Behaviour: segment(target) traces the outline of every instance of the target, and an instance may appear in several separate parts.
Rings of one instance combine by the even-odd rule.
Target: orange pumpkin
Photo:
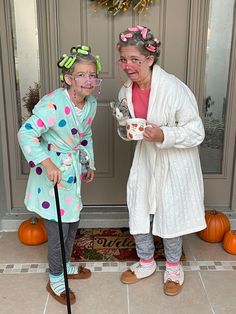
[[[44,222],[42,218],[38,218],[34,217],[24,221],[23,221],[19,227],[18,231],[18,235],[19,239],[23,244],[30,245],[38,245],[48,241],[48,239],[46,230],[44,224]]]
[[[230,222],[227,216],[224,214],[215,210],[207,210],[205,213],[205,218],[207,226],[207,228],[199,232],[199,235],[202,240],[213,243],[222,241],[225,233],[230,230]]]
[[[236,231],[232,230],[231,230],[227,232],[226,232],[223,239],[223,246],[226,252],[229,252],[227,253],[236,255]]]

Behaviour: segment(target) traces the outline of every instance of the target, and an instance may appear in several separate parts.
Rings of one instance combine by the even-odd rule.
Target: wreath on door
[[[98,8],[98,7],[102,7],[106,9],[109,13],[113,14],[113,16],[117,15],[119,13],[126,12],[131,9],[135,10],[138,14],[145,13],[149,8],[152,5],[156,2],[157,4],[158,0],[90,0],[91,2],[95,2],[94,7],[94,11],[96,12]]]

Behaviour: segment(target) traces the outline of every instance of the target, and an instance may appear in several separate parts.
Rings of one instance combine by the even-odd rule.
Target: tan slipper
[[[90,277],[91,277],[91,271],[88,269],[81,266],[79,266],[78,269],[78,273],[74,274],[67,274],[67,278],[70,279],[86,279]]]
[[[176,282],[174,281],[169,280],[164,283],[164,293],[169,296],[174,296],[180,293],[181,289],[182,289],[182,285],[179,284],[179,282]]]
[[[182,265],[180,265],[179,268],[179,273],[177,274],[174,272],[169,271],[171,270],[166,270],[164,273],[164,285],[163,290],[164,288],[164,293],[169,296],[173,296],[177,295],[181,291],[184,281],[184,273]]]
[[[129,269],[129,270],[126,271],[122,273],[121,277],[120,278],[121,282],[126,284],[130,284],[135,283],[140,280],[142,279],[137,278],[137,277],[134,272],[135,271],[133,271]]]
[[[52,297],[62,304],[67,305],[66,291],[64,291],[59,295],[56,294],[52,289],[50,285],[50,282],[48,282],[46,288],[48,292],[49,292]],[[76,302],[76,298],[74,293],[70,288],[69,291],[70,303],[73,304]]]
[[[156,263],[152,263],[154,264],[149,268],[146,269],[141,266],[139,262],[135,263],[136,264],[131,265],[130,269],[122,273],[121,277],[120,279],[122,283],[128,284],[132,284],[137,282],[141,280],[149,277],[155,273],[156,267]]]

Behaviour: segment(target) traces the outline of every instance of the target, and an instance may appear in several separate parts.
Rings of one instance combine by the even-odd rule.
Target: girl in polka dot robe
[[[58,65],[62,70],[61,78],[66,88],[59,88],[45,96],[34,107],[32,116],[23,124],[18,133],[19,144],[30,167],[30,171],[25,198],[25,204],[28,210],[36,213],[45,219],[45,225],[48,232],[50,284],[46,287],[55,298],[61,298],[61,293],[65,290],[58,232],[57,215],[54,192],[54,186],[57,182],[61,209],[61,216],[64,232],[66,254],[68,269],[68,274],[81,276],[81,272],[90,275],[85,269],[74,269],[69,263],[71,251],[79,220],[82,207],[81,194],[81,181],[91,182],[94,177],[94,158],[91,125],[95,115],[98,101],[91,95],[96,86],[100,86],[102,80],[97,77],[101,67],[99,57],[91,55],[89,47],[85,46],[72,47],[70,56],[65,55],[59,60]],[[53,284],[55,277],[61,285]]]

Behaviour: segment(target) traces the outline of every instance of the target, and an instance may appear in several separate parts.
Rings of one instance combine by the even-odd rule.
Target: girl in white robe
[[[203,181],[198,150],[198,145],[204,140],[204,128],[198,112],[197,104],[194,96],[188,87],[176,77],[166,72],[156,64],[158,59],[160,42],[154,37],[151,30],[143,26],[137,26],[129,28],[120,34],[117,46],[120,56],[118,63],[129,78],[122,87],[119,94],[119,101],[126,99],[131,118],[143,118],[148,121],[143,135],[143,139],[137,142],[136,148],[127,186],[127,202],[129,213],[129,221],[130,233],[134,235],[137,254],[140,258],[139,262],[132,265],[130,269],[122,274],[121,281],[127,284],[136,282],[153,274],[157,268],[154,259],[154,249],[153,234],[162,238],[166,257],[166,270],[164,274],[164,293],[168,295],[175,295],[179,293],[184,281],[184,274],[180,261],[182,253],[182,235],[200,231],[206,227],[204,215],[203,188]]]

